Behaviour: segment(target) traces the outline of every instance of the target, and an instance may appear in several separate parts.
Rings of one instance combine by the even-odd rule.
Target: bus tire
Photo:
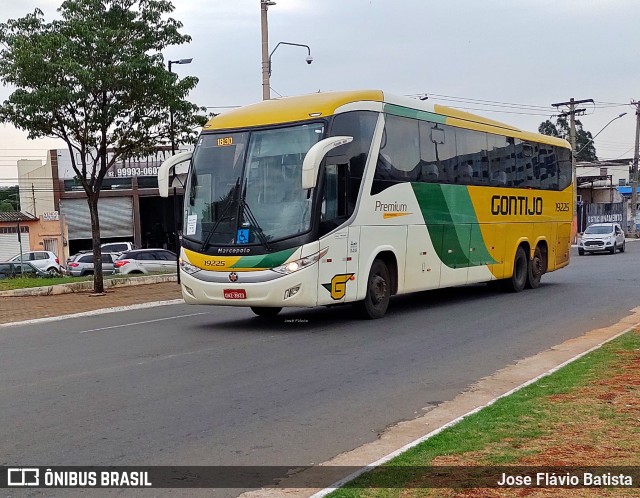
[[[385,314],[387,310],[391,293],[391,281],[389,269],[385,263],[380,259],[376,259],[373,263],[367,281],[367,287],[365,299],[356,304],[359,314],[366,319],[375,319],[382,318]]]
[[[528,258],[525,251],[522,246],[519,246],[514,259],[513,272],[512,276],[502,281],[504,289],[509,292],[521,292],[525,287],[527,281],[528,269]]]
[[[265,318],[272,318],[277,316],[282,309],[281,307],[253,307],[252,305],[251,309],[256,315]]]
[[[539,246],[536,247],[533,258],[528,261],[528,268],[526,286],[527,288],[534,289],[538,288],[540,284],[541,278],[545,271],[545,266],[546,266],[542,252]]]

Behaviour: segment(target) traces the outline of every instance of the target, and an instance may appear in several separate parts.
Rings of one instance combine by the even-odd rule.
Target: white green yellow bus
[[[183,233],[180,254],[180,274],[183,297],[187,303],[250,307],[258,316],[275,316],[284,307],[310,307],[352,302],[365,318],[381,318],[387,310],[390,296],[465,284],[496,281],[513,292],[539,287],[541,276],[569,264],[573,188],[570,145],[564,140],[523,131],[509,125],[417,99],[389,95],[379,90],[321,93],[261,102],[216,116],[206,124],[192,153],[181,153],[165,162],[159,172],[160,195],[167,196],[171,171],[179,162],[190,162],[185,192]]]

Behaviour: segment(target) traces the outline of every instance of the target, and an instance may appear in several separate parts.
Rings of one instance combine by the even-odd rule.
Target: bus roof
[[[366,101],[383,102],[383,92],[374,90],[365,90],[363,91],[325,92],[263,101],[226,112],[213,118],[204,126],[204,130],[213,129],[227,129],[309,120],[332,115],[337,109],[343,105],[355,102]]]
[[[387,94],[379,90],[355,90],[357,91],[325,92],[263,101],[228,111],[210,119],[203,128],[203,131],[226,130],[291,122],[297,122],[331,116],[348,104],[369,103],[365,108],[370,108],[370,103],[379,103],[381,111],[385,105],[405,108],[409,110],[436,114],[445,118],[445,124],[518,138],[567,148],[571,147],[567,141],[559,138],[523,131],[516,127],[452,108],[412,98]],[[355,110],[358,106],[350,105],[349,110]]]

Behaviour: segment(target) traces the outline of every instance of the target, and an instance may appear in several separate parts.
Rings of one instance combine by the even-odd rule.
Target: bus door
[[[355,297],[357,291],[355,275],[358,261],[359,227],[342,226],[350,216],[347,200],[348,188],[348,168],[344,161],[334,161],[339,164],[326,163],[324,171],[321,216],[320,222],[321,238],[320,248],[328,247],[328,251],[324,258],[320,261],[318,287],[318,305],[325,305],[341,303],[349,296]]]
[[[341,303],[345,301],[347,286],[354,283],[350,281],[351,276],[347,271],[347,259],[349,239],[349,227],[344,227],[330,235],[321,241],[321,247],[328,247],[328,251],[324,258],[320,261],[318,284],[318,305],[325,305]]]

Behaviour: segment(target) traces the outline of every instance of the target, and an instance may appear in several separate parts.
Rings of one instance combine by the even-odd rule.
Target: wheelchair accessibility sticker
[[[249,243],[249,234],[250,232],[248,228],[242,228],[237,230],[236,243],[239,244],[245,244]]]

